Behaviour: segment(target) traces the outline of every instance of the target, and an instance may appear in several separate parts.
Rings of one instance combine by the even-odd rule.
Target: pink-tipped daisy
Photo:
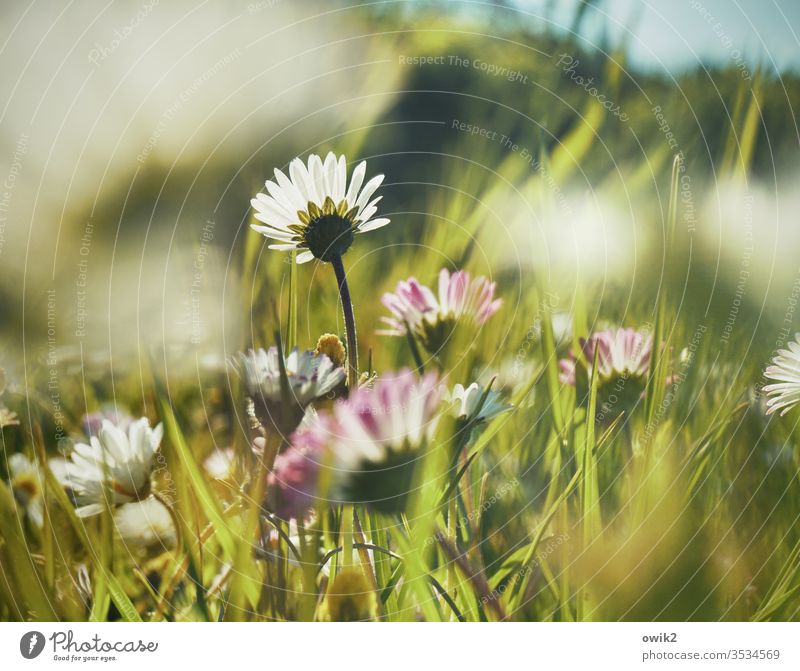
[[[592,365],[597,351],[597,410],[596,421],[603,423],[616,417],[622,412],[631,412],[640,401],[646,385],[652,350],[652,336],[648,333],[628,328],[596,332],[588,340],[580,339],[583,358],[579,360],[573,355],[559,362],[561,382],[577,387],[580,398],[585,398],[592,375]]]
[[[765,372],[766,377],[777,382],[765,386],[764,390],[768,396],[766,413],[770,414],[779,411],[781,416],[787,413],[800,402],[800,333],[795,333],[795,340],[788,343],[788,349],[779,350],[772,362]]]
[[[427,287],[421,284],[413,277],[398,283],[395,292],[383,294],[382,301],[393,316],[380,318],[389,327],[376,332],[380,335],[403,336],[409,328],[430,352],[435,352],[440,348],[456,323],[463,320],[477,326],[484,324],[501,306],[502,300],[494,298],[496,284],[481,276],[473,278],[465,271],[458,271],[452,274],[446,268],[439,272],[438,297]]]
[[[336,403],[333,410],[335,422],[329,429],[328,445],[332,453],[332,465],[335,470],[332,477],[334,494],[341,500],[362,503],[382,512],[396,512],[403,509],[407,495],[412,486],[415,467],[436,427],[442,391],[435,374],[427,374],[420,378],[407,369],[393,375],[387,374],[377,380],[373,389],[360,388],[352,392],[349,397]]]
[[[267,478],[267,508],[283,520],[304,519],[322,493],[318,491],[321,463],[325,458],[328,441],[331,434],[332,421],[327,415],[319,414],[306,425],[300,428],[291,436],[291,447],[276,457],[273,468]]]
[[[351,246],[355,234],[371,231],[390,223],[389,218],[375,218],[380,197],[371,198],[384,179],[384,175],[378,175],[364,183],[367,162],[363,161],[354,168],[348,185],[346,158],[329,152],[323,161],[316,153],[309,156],[307,164],[297,157],[290,163],[288,178],[281,170],[274,169],[275,179],[264,182],[268,194],[260,193],[250,202],[256,211],[255,217],[265,225],[253,225],[252,229],[277,242],[270,245],[270,249],[299,252],[296,258],[297,263],[304,263],[314,258],[327,262],[341,256]]]
[[[587,366],[587,374],[590,378],[592,365],[597,349],[598,380],[600,384],[622,377],[627,378],[640,378],[645,377],[649,368],[652,349],[652,335],[629,328],[621,328],[616,330],[611,329],[595,333],[588,340],[581,338],[580,343]],[[562,383],[576,385],[576,358],[572,356],[559,362]]]

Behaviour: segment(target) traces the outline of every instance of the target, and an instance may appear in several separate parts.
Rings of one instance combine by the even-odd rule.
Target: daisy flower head
[[[500,307],[503,300],[494,298],[496,284],[483,276],[473,278],[467,271],[458,271],[452,274],[444,267],[439,273],[438,284],[438,295],[413,277],[398,283],[395,292],[384,294],[382,301],[392,314],[381,319],[388,327],[376,333],[380,335],[403,336],[409,330],[418,337],[428,351],[435,352],[442,346],[457,322],[464,321],[476,326],[482,326]]]
[[[766,403],[768,415],[780,411],[781,417],[788,412],[800,402],[800,333],[795,333],[795,340],[788,343],[788,349],[779,350],[773,359],[771,364],[765,371],[766,378],[776,381],[762,388],[768,397]]]
[[[37,527],[41,527],[43,523],[43,487],[42,476],[36,464],[20,453],[15,453],[8,458],[8,473],[12,492],[17,503],[25,512],[28,517]]]
[[[363,503],[383,512],[396,512],[403,509],[406,497],[412,485],[415,465],[436,428],[442,392],[436,374],[427,374],[420,378],[406,368],[395,375],[379,377],[372,389],[364,387],[354,390],[347,399],[337,402],[332,409],[335,421],[331,427],[328,442],[335,471],[336,490],[344,501]]]
[[[377,204],[382,196],[372,197],[385,178],[382,174],[373,177],[365,183],[366,160],[355,166],[348,184],[346,158],[329,152],[323,161],[317,154],[310,154],[307,163],[297,157],[289,164],[289,177],[279,169],[274,169],[274,178],[265,182],[267,193],[260,193],[250,202],[256,211],[255,217],[265,225],[252,225],[253,229],[276,242],[270,245],[271,249],[299,252],[296,258],[297,263],[304,263],[314,258],[328,262],[345,253],[351,245],[355,234],[367,232],[384,226],[391,221],[387,218],[376,218]]]
[[[66,465],[62,480],[71,490],[77,505],[77,514],[83,518],[101,513],[106,500],[112,506],[142,500],[150,494],[153,459],[163,436],[163,427],[160,423],[153,429],[145,417],[130,423],[126,431],[105,419],[97,436],[91,436],[89,444],[77,443]]]
[[[602,423],[619,415],[622,411],[629,412],[639,403],[646,384],[652,351],[652,337],[649,333],[628,328],[606,330],[595,333],[588,339],[581,338],[580,344],[584,359],[580,360],[573,355],[559,362],[561,382],[577,387],[579,398],[586,398],[596,352],[597,358],[597,377],[598,391],[596,420]]]
[[[514,407],[501,401],[501,394],[493,389],[486,390],[474,382],[467,387],[460,384],[456,384],[446,398],[450,405],[453,416],[457,419],[465,422],[484,423],[503,413],[510,411]]]
[[[288,436],[300,423],[310,403],[330,393],[344,381],[346,375],[343,367],[334,365],[327,355],[294,348],[281,363],[277,346],[268,350],[258,349],[240,355],[239,368],[256,416],[263,427],[273,426],[284,435]]]
[[[601,385],[607,382],[621,377],[630,378],[644,378],[649,368],[652,349],[652,336],[648,333],[628,328],[621,328],[616,330],[610,329],[595,333],[588,339],[580,339],[581,348],[587,363],[587,376],[591,377],[592,367],[597,349],[598,379]],[[561,370],[561,381],[566,384],[576,385],[576,358],[573,356],[558,363]]]

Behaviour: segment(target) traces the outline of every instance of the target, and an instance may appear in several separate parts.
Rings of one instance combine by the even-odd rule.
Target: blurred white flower
[[[43,484],[41,474],[37,465],[23,454],[15,452],[8,460],[8,469],[11,488],[17,502],[24,510],[30,520],[37,526],[42,526],[43,520]]]
[[[225,480],[232,476],[234,464],[234,450],[230,447],[221,449],[217,448],[207,457],[203,463],[205,469],[210,476],[218,480]]]
[[[19,425],[19,421],[16,413],[7,409],[4,405],[0,403],[0,429],[1,429],[7,426]],[[5,392],[7,382],[5,370],[0,367],[0,396]]]
[[[765,376],[777,382],[773,384],[766,385],[763,390],[768,394],[767,407],[767,415],[779,411],[783,416],[800,402],[800,333],[796,333],[794,341],[788,343],[789,350],[779,350],[772,363],[765,371]]]
[[[359,163],[354,170],[348,186],[345,157],[329,152],[324,161],[316,154],[310,154],[307,165],[299,158],[294,159],[289,166],[289,177],[276,168],[274,172],[275,180],[266,180],[265,185],[269,195],[260,193],[250,202],[256,211],[255,217],[266,225],[252,225],[253,229],[278,242],[269,246],[271,250],[301,250],[296,259],[299,264],[315,258],[328,262],[347,251],[353,242],[354,234],[367,232],[384,226],[391,221],[387,218],[374,218],[381,196],[370,199],[385,177],[379,174],[364,184],[366,161]]]
[[[114,520],[117,532],[122,540],[127,544],[145,548],[158,544],[166,549],[174,547],[176,542],[176,533],[173,521],[169,512],[165,506],[152,495],[142,500],[124,504],[115,509]]]
[[[153,458],[163,436],[163,428],[161,423],[151,430],[147,417],[130,423],[126,432],[104,419],[98,436],[91,436],[89,444],[77,443],[71,456],[71,461],[67,463],[63,483],[71,489],[77,505],[77,515],[84,517],[100,514],[106,501],[113,506],[146,498],[150,494]]]

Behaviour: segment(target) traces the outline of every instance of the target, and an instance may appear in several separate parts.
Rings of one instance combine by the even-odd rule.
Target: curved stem
[[[175,549],[176,553],[180,552],[183,541],[183,536],[180,519],[173,503],[168,497],[155,489],[151,489],[151,493],[154,498],[166,508],[171,518],[175,531],[176,538],[175,543]]]
[[[347,383],[350,390],[355,389],[358,383],[358,358],[356,332],[353,306],[341,257],[337,255],[330,262],[333,267],[336,277],[343,309],[346,333],[348,362]]]

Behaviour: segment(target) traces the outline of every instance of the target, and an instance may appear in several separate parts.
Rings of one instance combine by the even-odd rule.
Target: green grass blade
[[[188,447],[171,406],[169,402],[163,395],[159,394],[158,398],[160,414],[164,422],[169,443],[174,451],[182,474],[186,476],[199,503],[204,513],[214,528],[215,534],[229,560],[233,560],[236,556],[236,544],[214,494],[210,490],[201,470]]]
[[[26,618],[31,617],[36,620],[54,621],[59,619],[53,607],[54,600],[52,595],[48,593],[44,580],[37,570],[23,535],[20,520],[15,512],[17,508],[12,494],[4,482],[0,481],[0,528],[4,545],[2,549],[9,565],[3,567],[3,573],[7,570],[14,579],[15,601],[24,604],[27,612],[22,614]]]
[[[289,263],[290,268],[289,277],[289,289],[288,308],[287,331],[286,339],[287,351],[290,351],[294,347],[299,345],[297,341],[298,335],[297,324],[298,320],[297,301],[297,296],[298,292],[297,283],[298,279],[297,274],[296,251],[290,252]]]
[[[541,341],[542,355],[545,366],[546,387],[550,406],[550,412],[556,433],[562,436],[565,428],[565,420],[561,400],[558,366],[558,354],[556,348],[552,325],[552,321],[549,309],[540,309],[542,334]],[[537,291],[537,304],[541,305]]]
[[[117,580],[106,568],[87,532],[85,524],[76,514],[72,505],[63,488],[50,469],[46,467],[45,472],[52,496],[65,513],[70,524],[87,553],[95,568],[94,579],[103,583],[102,588],[96,588],[95,599],[99,593],[104,603],[106,598],[105,594],[107,590],[108,596],[122,616],[128,621],[141,621],[138,612]],[[107,603],[93,604],[91,616],[98,620],[104,619],[108,609]]]

